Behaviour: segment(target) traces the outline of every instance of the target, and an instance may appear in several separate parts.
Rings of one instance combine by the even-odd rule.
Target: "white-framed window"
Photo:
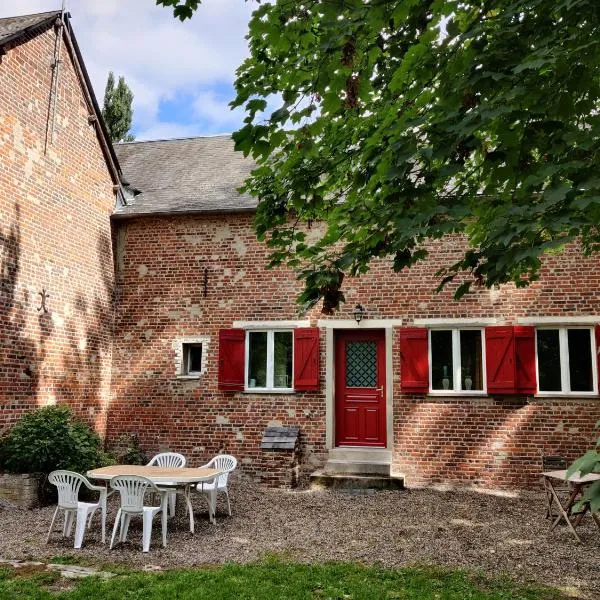
[[[245,384],[246,390],[255,391],[267,390],[278,391],[293,391],[293,341],[294,335],[292,330],[251,329],[246,331],[246,347]]]
[[[551,326],[536,328],[536,370],[539,395],[571,394],[580,395],[597,395],[598,385],[597,380],[596,351],[593,328],[581,326]]]
[[[483,328],[435,328],[429,330],[429,382],[430,393],[440,393],[481,394],[486,392],[485,351]]]

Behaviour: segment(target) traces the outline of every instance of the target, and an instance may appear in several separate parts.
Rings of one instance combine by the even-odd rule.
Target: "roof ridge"
[[[191,136],[187,136],[171,138],[162,138],[146,140],[135,140],[128,142],[119,142],[114,145],[119,146],[158,142],[169,142],[189,140],[200,139],[208,139],[220,137],[226,137],[231,139],[233,133],[220,133],[218,134],[212,134]]]
[[[21,14],[14,15],[7,17],[0,17],[0,21],[10,19],[38,16],[56,14],[61,14],[62,11],[59,9],[55,10],[35,13],[30,13],[21,15]]]

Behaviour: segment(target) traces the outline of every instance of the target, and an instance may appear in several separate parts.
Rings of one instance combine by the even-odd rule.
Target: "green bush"
[[[114,444],[110,448],[110,452],[115,458],[118,464],[139,465],[146,465],[149,459],[141,447],[139,437],[135,434],[131,434],[125,433],[118,437]]]
[[[47,474],[56,469],[64,469],[84,473],[90,469],[113,463],[111,457],[102,450],[101,438],[85,423],[73,417],[69,407],[61,405],[41,408],[25,415],[8,433],[0,442],[0,470],[16,473],[40,473]]]

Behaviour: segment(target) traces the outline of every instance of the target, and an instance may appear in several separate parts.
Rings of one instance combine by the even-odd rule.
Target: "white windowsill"
[[[537,398],[550,398],[554,397],[563,398],[598,398],[598,392],[538,392],[532,397]]]
[[[197,373],[199,374],[181,374],[176,376],[177,379],[182,380],[197,380],[201,378],[202,377],[202,373]]]
[[[254,394],[294,394],[295,390],[292,388],[279,388],[275,389],[263,388],[246,388],[243,393]]]
[[[444,397],[469,396],[488,397],[487,391],[483,390],[464,390],[459,391],[449,390],[434,390],[427,393],[428,396],[439,397]]]

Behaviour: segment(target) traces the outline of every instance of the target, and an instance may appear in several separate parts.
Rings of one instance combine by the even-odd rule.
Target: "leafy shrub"
[[[0,470],[17,473],[26,472],[47,474],[56,469],[64,469],[84,473],[90,469],[111,464],[112,460],[102,449],[101,438],[84,422],[74,418],[68,406],[61,405],[41,408],[25,415],[8,433],[0,442]]]
[[[148,459],[145,453],[141,448],[138,436],[135,434],[123,434],[118,437],[114,445],[110,447],[111,454],[115,456],[116,460],[119,464],[138,465],[147,465]]]
[[[600,474],[600,436],[596,443],[596,449],[587,451],[584,455],[578,458],[568,469],[568,476],[579,473],[583,476],[591,473],[596,474]],[[577,510],[581,509],[588,501],[590,504],[590,511],[593,513],[600,511],[600,481],[597,481],[585,487],[583,496],[574,508]],[[595,428],[598,432],[600,429],[600,421],[597,421]]]

